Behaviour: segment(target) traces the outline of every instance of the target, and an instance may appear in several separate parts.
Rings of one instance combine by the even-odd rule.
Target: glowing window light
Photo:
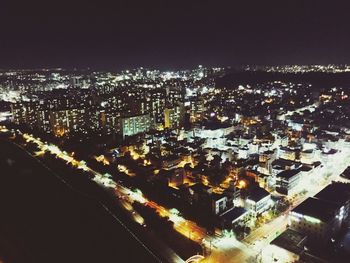
[[[310,222],[311,223],[315,223],[316,224],[321,223],[321,220],[320,220],[316,218],[304,215],[304,219]]]
[[[248,203],[254,205],[256,202],[248,198],[246,201]]]
[[[239,180],[237,186],[237,188],[242,189],[247,187],[247,184],[245,180]]]

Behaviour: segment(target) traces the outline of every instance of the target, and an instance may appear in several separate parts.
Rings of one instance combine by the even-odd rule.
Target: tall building
[[[129,117],[125,117],[120,119],[120,123],[121,131],[123,137],[135,135],[140,133],[149,131],[151,127],[151,118],[149,114],[144,114],[146,115],[140,115]]]
[[[175,105],[179,103],[184,103],[185,99],[186,92],[185,88],[184,88],[180,86],[172,86],[166,88],[166,96],[167,100],[171,105]]]
[[[101,110],[100,113],[101,128],[104,134],[110,135],[111,134],[115,134],[120,132],[120,124],[119,117],[120,119],[120,114],[118,111],[110,110],[112,109],[108,109],[104,110]]]
[[[152,120],[155,124],[163,124],[164,122],[164,111],[166,104],[166,91],[163,89],[158,89],[158,88],[149,91],[146,96],[146,100],[148,104],[147,109],[149,109],[150,116]]]
[[[167,128],[177,128],[181,126],[183,126],[184,113],[184,108],[182,104],[179,105],[171,107],[166,107],[164,110],[164,127]]]
[[[72,133],[87,133],[87,129],[85,127],[87,118],[85,109],[78,109],[76,108],[74,109],[58,110],[50,111],[50,120],[51,130],[54,132],[55,136],[59,136],[59,137],[71,134]]]
[[[204,116],[205,111],[205,107],[204,100],[201,98],[195,98],[197,99],[192,99],[190,102],[190,117],[192,122],[194,122],[202,120]]]

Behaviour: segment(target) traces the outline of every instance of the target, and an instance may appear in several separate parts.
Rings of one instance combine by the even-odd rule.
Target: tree
[[[225,179],[227,175],[228,177],[228,171],[225,169],[211,169],[211,170],[208,176],[208,179],[211,185],[217,186],[220,185]]]

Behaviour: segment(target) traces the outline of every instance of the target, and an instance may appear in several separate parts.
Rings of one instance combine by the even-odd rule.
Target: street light
[[[191,230],[189,230],[189,238],[191,241],[191,235],[193,231]]]

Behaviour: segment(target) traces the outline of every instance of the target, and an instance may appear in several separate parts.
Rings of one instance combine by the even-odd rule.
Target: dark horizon
[[[158,0],[144,1],[95,1],[86,2],[77,0],[73,4],[63,0],[56,4],[39,1],[19,3],[5,3],[1,11],[0,68],[85,68],[116,70],[144,67],[164,69],[193,68],[200,64],[208,66],[237,66],[250,64],[269,65],[302,64],[350,64],[350,53],[347,47],[350,45],[350,25],[347,20],[347,9],[344,4],[327,4],[316,1],[267,1],[256,3],[252,1],[239,1],[234,4],[230,1],[185,1],[167,2]]]

